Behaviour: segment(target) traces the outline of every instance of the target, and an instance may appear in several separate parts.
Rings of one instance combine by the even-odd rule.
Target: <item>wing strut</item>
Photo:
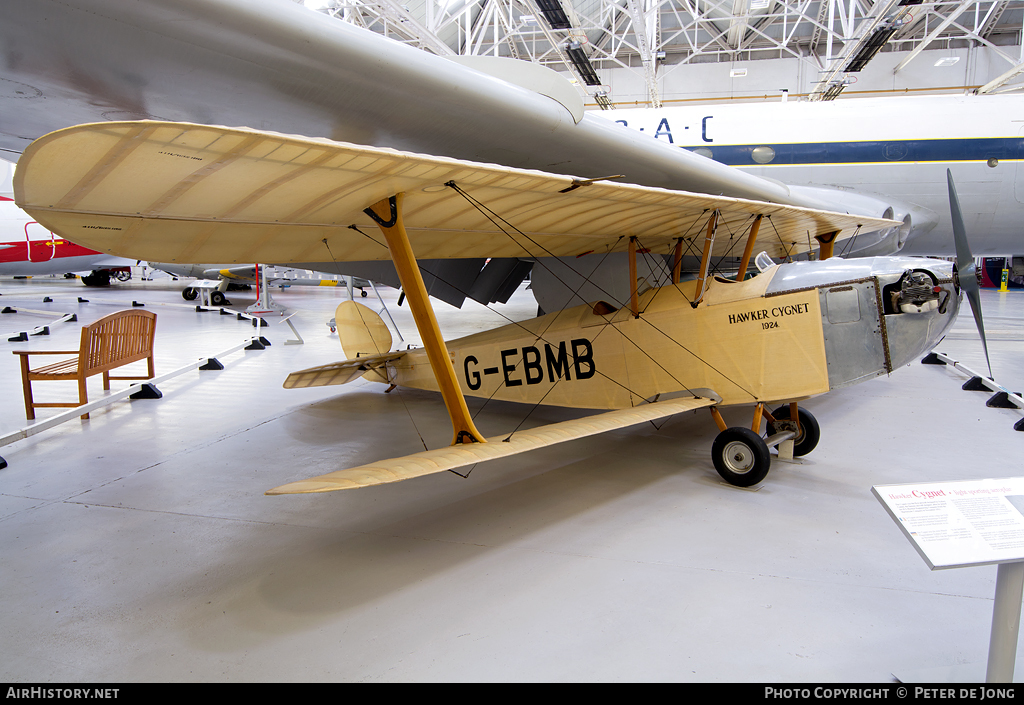
[[[737,274],[736,281],[743,281],[745,277],[746,273],[753,250],[756,243],[760,225],[763,218],[763,214],[758,214],[752,224],[738,270]]]
[[[816,235],[815,238],[820,244],[819,251],[819,260],[825,260],[833,256],[834,242],[840,231],[834,231],[836,232],[827,233],[823,235]]]
[[[634,318],[639,318],[638,303],[637,278],[636,255],[636,236],[630,236],[628,246],[628,259],[630,283],[630,305],[632,314]]]
[[[433,310],[403,222],[402,213],[403,193],[398,193],[364,210],[378,224],[386,239],[390,253],[423,343],[432,369],[451,419],[454,433],[452,445],[486,441],[474,425]]]
[[[720,211],[715,209],[708,221],[703,252],[697,284],[695,290],[695,298],[691,305],[694,309],[702,301],[710,263],[710,258],[713,246]]]

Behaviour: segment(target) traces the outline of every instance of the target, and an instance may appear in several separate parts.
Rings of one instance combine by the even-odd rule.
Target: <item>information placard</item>
[[[873,486],[872,491],[932,570],[960,567],[1024,561],[1024,478],[1010,478]]]

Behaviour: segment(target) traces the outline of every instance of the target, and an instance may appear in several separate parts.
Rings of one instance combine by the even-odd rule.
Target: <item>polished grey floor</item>
[[[162,400],[125,401],[0,449],[9,466],[0,472],[0,679],[8,681],[622,681],[891,682],[895,674],[986,662],[996,567],[931,572],[869,491],[875,484],[1020,475],[1023,434],[1012,430],[1021,412],[985,407],[986,393],[961,391],[964,377],[950,368],[913,364],[886,377],[809,401],[824,431],[819,449],[796,464],[777,463],[756,492],[720,483],[708,454],[717,429],[706,411],[676,418],[659,430],[648,424],[479,466],[466,479],[447,473],[363,490],[306,496],[264,496],[265,489],[314,474],[448,443],[451,431],[438,396],[414,392],[383,394],[383,385],[360,381],[344,387],[284,391],[286,373],[343,357],[326,324],[343,290],[295,287],[274,296],[291,310],[304,344],[285,345],[294,333],[277,318],[260,330],[272,347],[225,355],[223,371],[189,372],[162,384]],[[53,323],[50,335],[10,344],[7,337],[73,311],[83,323],[139,300],[158,313],[157,374],[230,348],[255,331],[248,322],[184,306],[179,283],[163,279],[89,291],[75,281],[0,279],[0,305],[55,312],[0,315],[1,346],[11,349],[77,348],[77,323]],[[1024,386],[1024,292],[983,293],[996,379],[1014,390]],[[0,436],[26,426],[16,359],[0,355]],[[439,320],[448,338],[500,324],[505,319],[472,303],[459,311],[438,303]],[[980,343],[967,313],[938,349],[982,371]],[[490,402],[477,417],[485,436],[519,425],[528,408]],[[395,306],[397,291],[381,291],[409,343],[417,337],[407,308]],[[527,318],[536,307],[525,289],[498,310],[511,318]],[[570,412],[541,407],[526,424],[568,419]],[[748,424],[747,410],[726,410],[727,421]],[[98,378],[91,379],[91,395],[103,396]],[[234,294],[238,308],[254,296]]]

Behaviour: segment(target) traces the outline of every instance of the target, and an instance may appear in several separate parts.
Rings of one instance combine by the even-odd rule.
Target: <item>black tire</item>
[[[365,290],[361,290],[360,296],[364,298],[368,296],[368,294]]]
[[[114,276],[118,281],[125,282],[130,280],[132,275],[130,271],[118,270],[120,271],[115,272]]]
[[[81,281],[85,286],[94,287],[102,287],[109,286],[110,282],[110,276],[109,272],[102,270],[98,270],[90,273],[90,274],[82,276]]]
[[[198,292],[195,288],[191,287],[186,287],[182,292],[182,296],[184,300],[191,301],[195,300],[198,296]]]
[[[804,408],[798,406],[799,426],[798,436],[794,440],[794,457],[804,456],[814,450],[820,439],[820,427],[814,416]],[[787,430],[794,430],[790,415],[790,405],[784,405],[773,411],[772,415],[778,422],[774,424],[769,422],[767,426],[767,432],[769,436]]]
[[[750,487],[762,481],[770,469],[771,457],[768,447],[760,436],[746,427],[733,427],[721,432],[715,439],[712,449],[713,462],[720,476],[732,485],[742,487]]]
[[[215,290],[211,292],[210,297],[211,304],[214,306],[221,306],[226,305],[228,301],[225,295],[219,291]]]

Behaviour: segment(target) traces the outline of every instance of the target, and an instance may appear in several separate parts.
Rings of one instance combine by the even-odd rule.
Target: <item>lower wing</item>
[[[662,418],[690,410],[711,406],[721,401],[717,398],[683,397],[604,413],[584,418],[551,424],[515,433],[508,437],[501,436],[488,439],[486,443],[475,443],[450,446],[377,462],[283,485],[267,491],[267,495],[314,493],[356,488],[399,481],[505,457],[544,447]]]

